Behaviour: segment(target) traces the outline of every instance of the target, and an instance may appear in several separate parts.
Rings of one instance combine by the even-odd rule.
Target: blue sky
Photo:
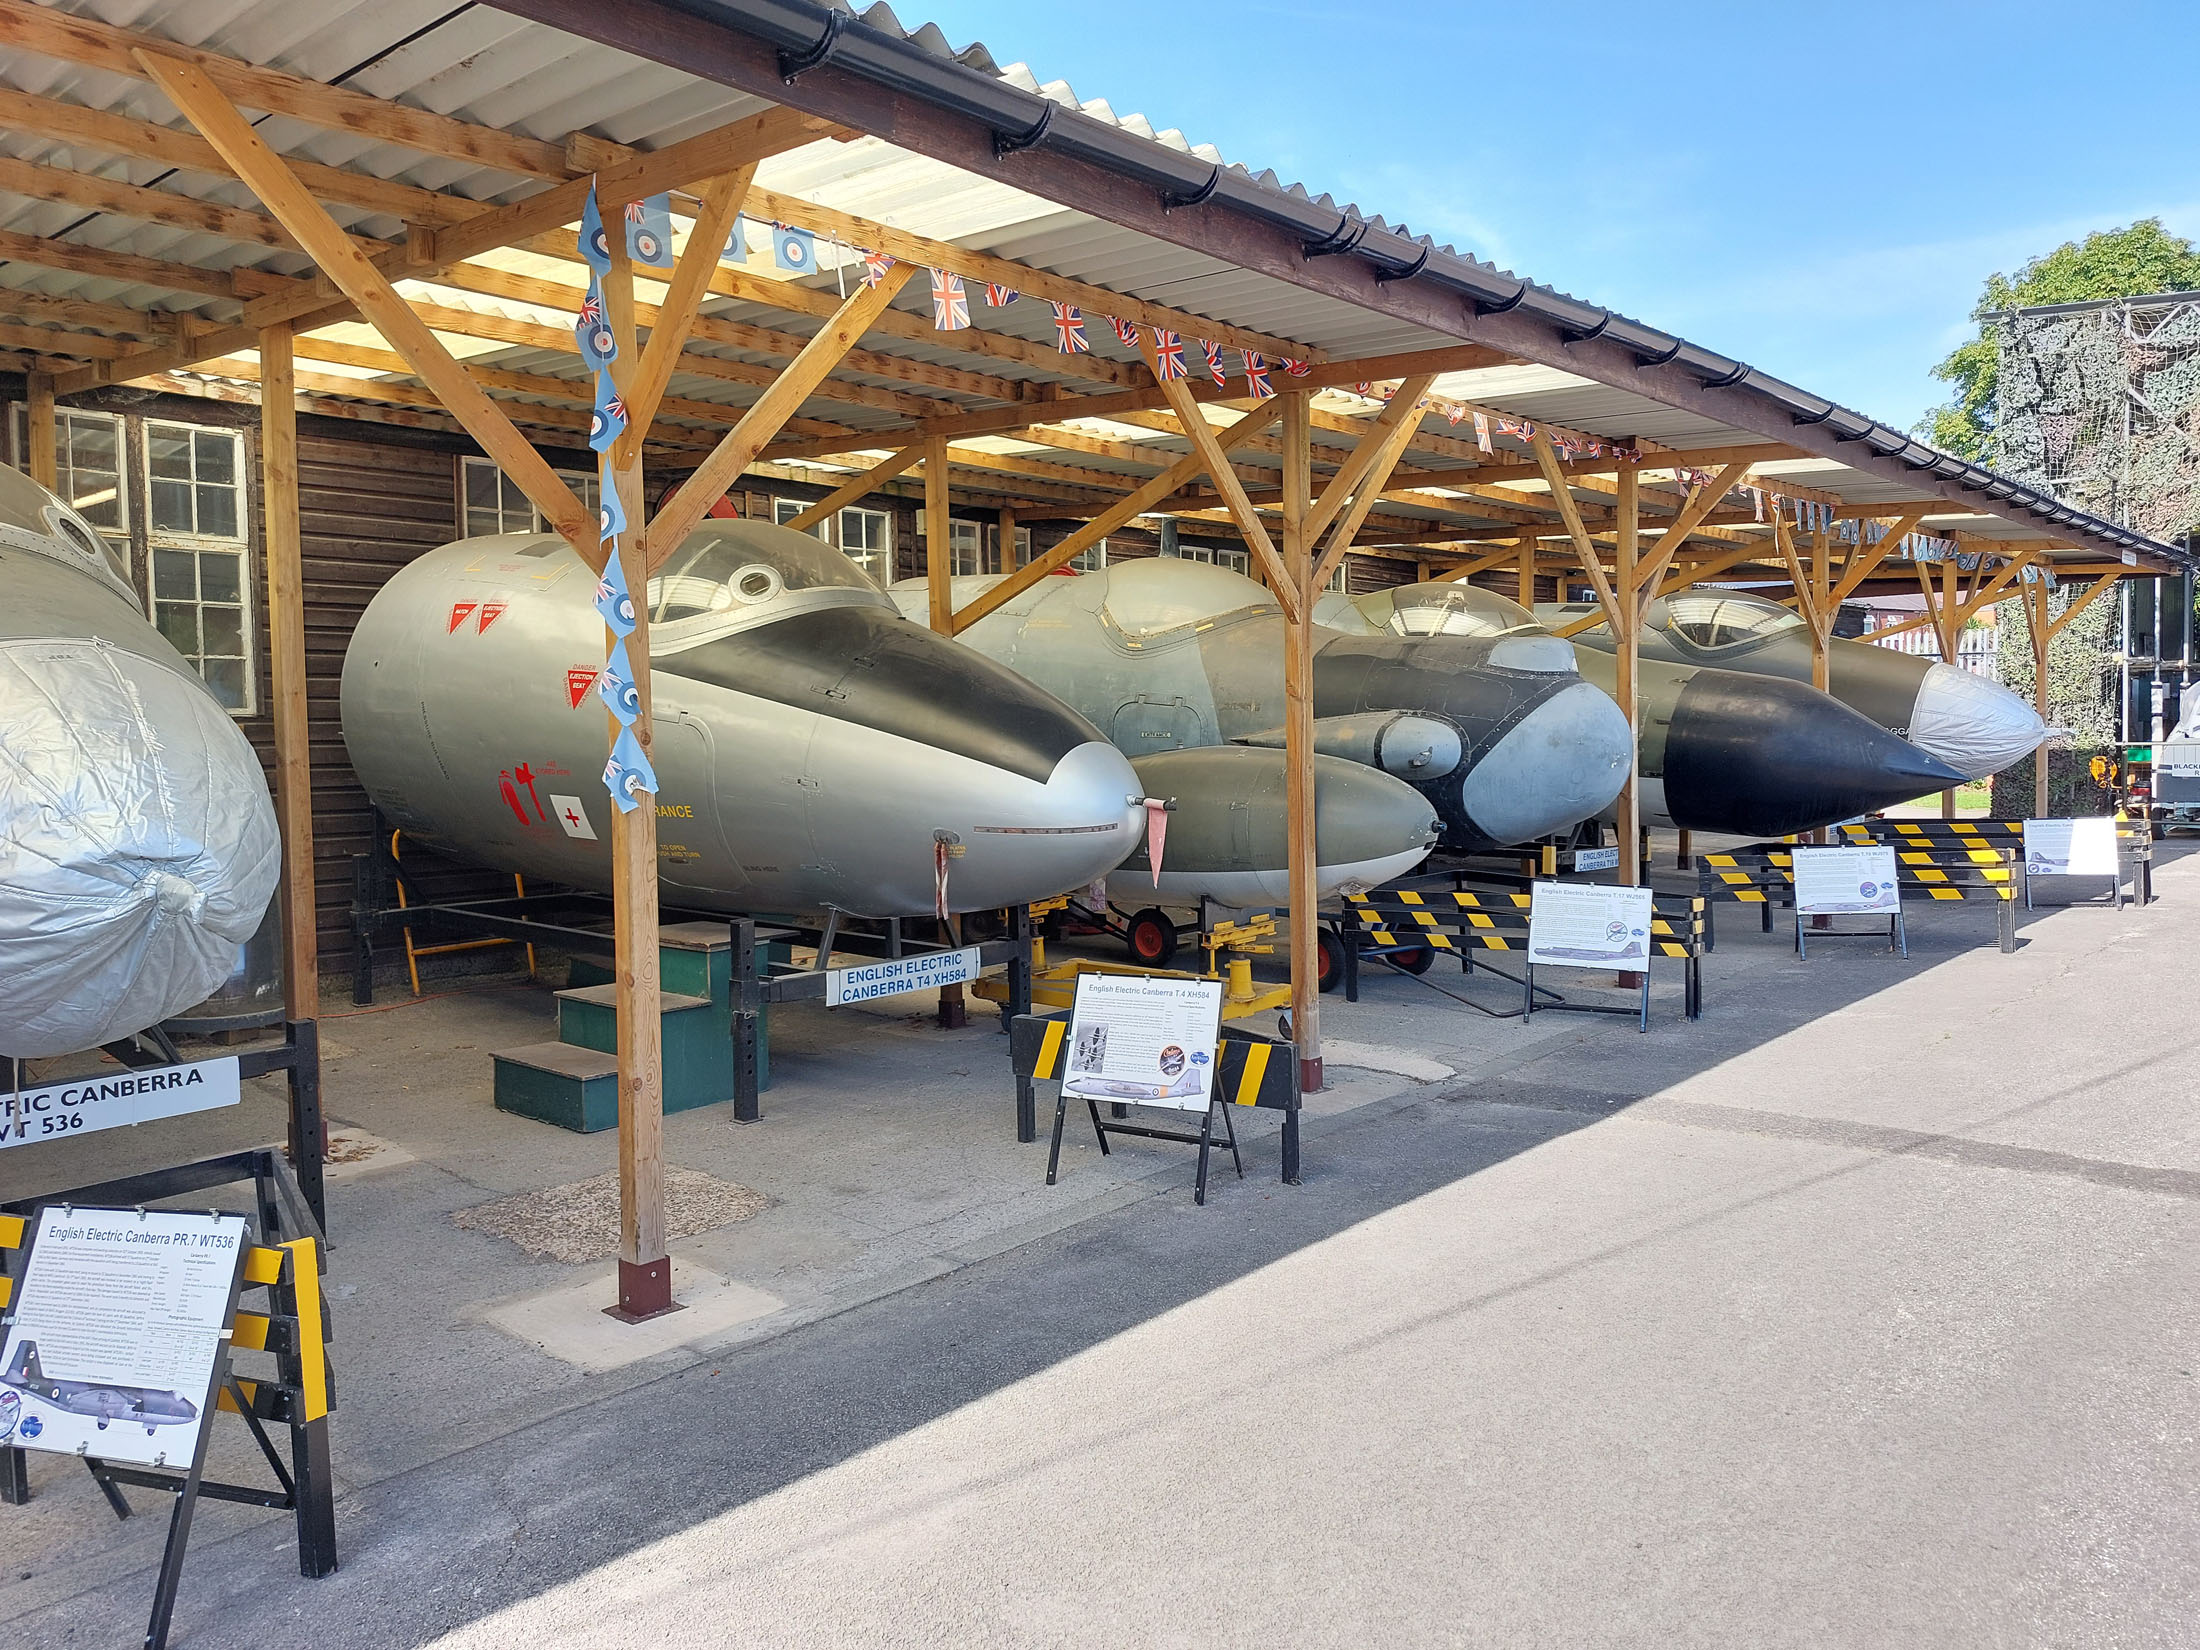
[[[1426,6],[1187,0],[899,0],[903,22],[937,21],[957,48],[979,38],[997,55],[1219,149],[1545,282],[1667,328],[1903,427],[1944,396],[1929,368],[1970,331],[1966,317],[1985,278],[2086,232],[2158,215],[2176,232],[2200,238],[2200,152],[2187,109],[2200,81],[2200,2],[2067,4],[1714,3]]]

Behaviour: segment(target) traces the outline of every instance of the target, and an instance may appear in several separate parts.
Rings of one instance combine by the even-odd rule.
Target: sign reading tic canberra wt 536
[[[245,1246],[245,1219],[237,1216],[47,1207],[41,1213],[8,1333],[0,1347],[0,1444],[156,1466],[184,1466],[193,1461]]]
[[[238,1104],[241,1096],[238,1058],[233,1057],[162,1067],[96,1073],[32,1089],[0,1092],[0,1149]]]
[[[1799,914],[1841,914],[1895,912],[1900,904],[1895,851],[1890,845],[1845,847],[1797,847],[1793,852],[1795,907]]]

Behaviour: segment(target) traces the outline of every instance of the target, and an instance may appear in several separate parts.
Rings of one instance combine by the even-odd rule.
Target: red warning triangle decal
[[[475,611],[478,605],[474,602],[457,602],[452,605],[447,633],[454,633]]]
[[[594,667],[569,667],[566,673],[566,686],[570,708],[578,708],[596,680],[599,671]]]
[[[483,634],[507,609],[508,603],[498,601],[481,603],[477,625],[477,634]]]

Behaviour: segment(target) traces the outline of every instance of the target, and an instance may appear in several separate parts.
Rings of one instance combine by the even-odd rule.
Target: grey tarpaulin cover
[[[98,640],[0,640],[0,1054],[28,1057],[77,1051],[141,1030],[204,999],[230,975],[238,946],[254,933],[273,893],[280,868],[280,840],[260,763],[240,730],[199,681],[167,663]]]

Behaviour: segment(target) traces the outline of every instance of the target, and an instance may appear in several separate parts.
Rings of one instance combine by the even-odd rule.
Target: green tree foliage
[[[1990,462],[1999,366],[1998,331],[1987,318],[2007,308],[2099,300],[2161,292],[2200,289],[2200,253],[2189,240],[2167,233],[2159,219],[2148,218],[2118,230],[2097,232],[2028,262],[2013,279],[1997,271],[1989,277],[1971,318],[1980,323],[1978,334],[1961,345],[1933,370],[1936,377],[1955,386],[1955,398],[1929,414],[1916,431],[1944,450],[1973,461]]]

